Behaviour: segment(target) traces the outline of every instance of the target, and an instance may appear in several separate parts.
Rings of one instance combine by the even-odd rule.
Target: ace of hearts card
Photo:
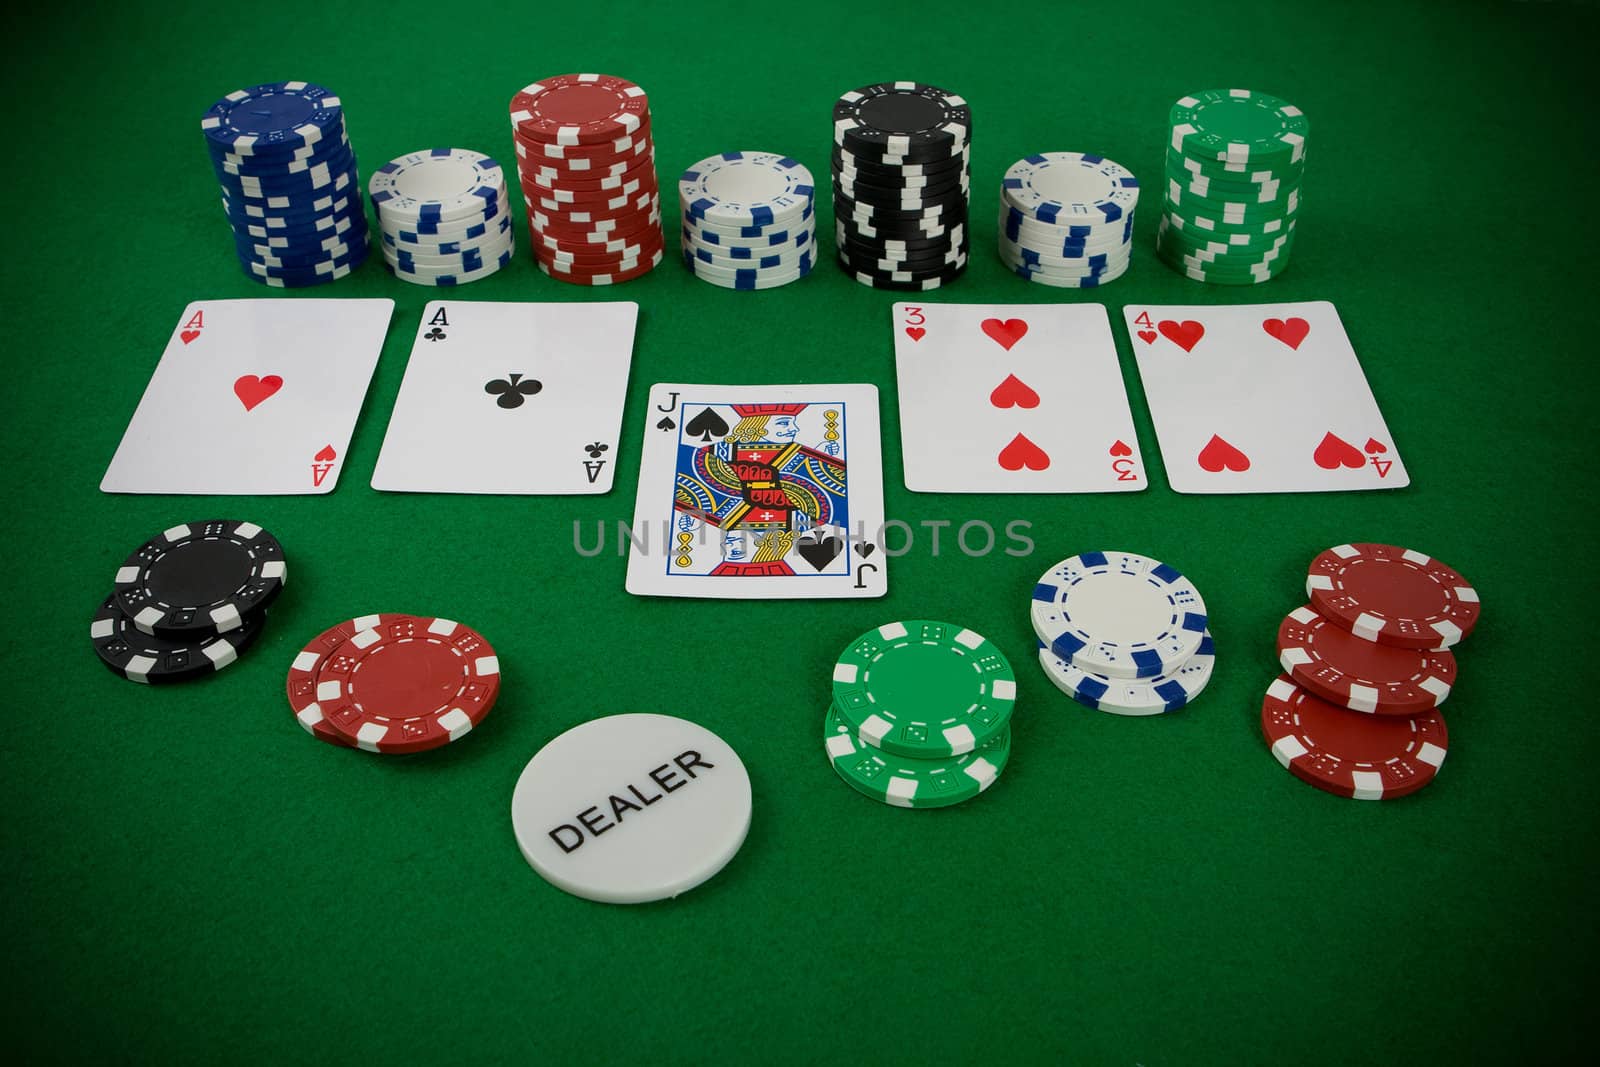
[[[651,389],[626,579],[626,590],[637,595],[754,599],[877,597],[886,593],[886,563],[880,542],[884,518],[877,388],[864,384],[732,386],[661,383]]]
[[[1182,493],[1310,492],[1399,488],[1409,485],[1409,477],[1334,305],[1317,301],[1233,306],[1125,306],[1124,313],[1171,487]]]
[[[980,305],[897,303],[892,309],[906,487],[917,492],[998,493],[1077,493],[1139,491],[1147,485],[1109,319],[1103,305]]]
[[[104,492],[227,495],[323,494],[334,490],[380,352],[395,302],[388,299],[233,299],[190,303],[173,331],[100,485]]]

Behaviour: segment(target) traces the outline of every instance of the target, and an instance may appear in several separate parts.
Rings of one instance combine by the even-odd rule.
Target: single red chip
[[[318,690],[326,723],[367,752],[410,753],[438,747],[460,738],[481,722],[497,699],[500,678],[497,657],[488,642],[477,632],[452,620],[408,615],[382,615],[375,626],[357,632],[328,656],[318,675]]]
[[[1456,659],[1450,652],[1396,648],[1365,641],[1337,627],[1306,605],[1290,613],[1280,625],[1277,642],[1281,666],[1297,683],[1326,700],[1355,711],[1392,716],[1416,716],[1442,703],[1448,696],[1456,676]]]
[[[523,137],[514,133],[515,150],[521,164],[537,162],[540,166],[567,167],[579,169],[631,159],[648,152],[654,147],[649,120],[631,135],[595,144],[565,145]]]
[[[568,192],[596,196],[608,193],[612,195],[629,188],[637,192],[647,180],[654,187],[656,181],[653,156],[642,156],[633,166],[612,172],[608,169],[592,172],[581,172],[554,174],[547,170],[530,169],[522,173],[521,180],[525,194],[531,197],[546,196],[553,192]]]
[[[589,252],[574,252],[552,249],[537,244],[532,247],[535,258],[560,270],[568,268],[586,268],[597,270],[647,258],[664,247],[664,240],[658,230],[642,235],[638,244],[627,244],[618,248],[603,248],[599,246],[592,246],[594,250]]]
[[[532,141],[546,141],[564,145],[601,143],[633,135],[649,116],[648,97],[638,86],[620,77],[592,74],[571,74],[552,77],[526,86],[513,97],[510,104],[511,122],[517,134]]]
[[[1368,641],[1405,648],[1451,648],[1474,629],[1481,609],[1476,591],[1456,570],[1421,553],[1390,545],[1371,543],[1338,545],[1321,553],[1312,561],[1307,580],[1307,593],[1313,607],[1328,620]]]
[[[659,230],[661,218],[658,206],[634,215],[590,224],[567,223],[534,210],[529,211],[530,232],[535,243],[549,247],[550,242],[542,238],[548,238],[563,246],[582,244],[605,245],[615,241],[635,243],[637,235],[652,230]]]
[[[661,262],[664,252],[661,248],[651,255],[638,261],[636,265],[613,272],[595,273],[565,272],[554,270],[544,262],[536,260],[536,265],[546,274],[575,284],[595,286],[613,284],[629,281],[648,273]]]
[[[288,703],[298,722],[308,733],[320,740],[342,747],[354,747],[354,743],[334,729],[326,722],[317,691],[320,670],[334,652],[346,641],[360,631],[379,625],[384,616],[370,615],[346,621],[326,630],[307,643],[291,664],[286,683]]]
[[[1261,713],[1262,732],[1275,758],[1296,777],[1327,792],[1353,799],[1390,799],[1414,793],[1433,780],[1447,753],[1448,736],[1444,720],[1437,709],[1412,718],[1381,718],[1357,714],[1324,701],[1294,684],[1289,676],[1279,675],[1267,690]]]

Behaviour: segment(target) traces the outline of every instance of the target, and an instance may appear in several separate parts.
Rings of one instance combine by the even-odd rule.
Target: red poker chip
[[[622,185],[587,190],[563,188],[556,189],[524,183],[522,187],[526,205],[542,211],[553,211],[570,214],[597,209],[608,214],[633,205],[642,196],[658,195],[659,187],[652,169],[647,175],[632,178]]]
[[[532,166],[578,171],[623,163],[629,164],[652,152],[653,144],[648,124],[631,138],[623,138],[597,145],[561,145],[530,140],[514,135],[513,140],[519,169]]]
[[[662,233],[659,217],[647,217],[641,225],[621,232],[610,230],[555,230],[530,224],[531,243],[534,247],[580,255],[619,250],[640,245]]]
[[[1480,605],[1476,591],[1456,570],[1419,552],[1379,543],[1354,543],[1327,549],[1311,562],[1306,587],[1312,606],[1331,622],[1365,640],[1403,648],[1451,648],[1471,632],[1479,619]]]
[[[1321,699],[1294,684],[1289,676],[1281,675],[1268,687],[1261,711],[1261,731],[1278,762],[1303,781],[1329,793],[1352,799],[1392,799],[1416,792],[1433,780],[1448,751],[1448,733],[1442,716],[1436,709],[1412,718],[1380,718],[1357,714]]]
[[[346,621],[324,631],[305,645],[290,666],[286,683],[288,703],[298,723],[315,738],[340,747],[353,748],[354,743],[334,729],[326,722],[317,691],[320,670],[334,652],[346,641],[362,630],[378,625],[387,616],[369,615]],[[391,620],[399,616],[389,615]]]
[[[645,275],[661,262],[665,252],[658,250],[653,256],[639,262],[637,266],[614,273],[588,274],[555,272],[546,264],[536,260],[536,264],[541,271],[552,277],[574,284],[595,286],[626,282]]]
[[[644,187],[646,182],[657,183],[653,156],[644,156],[632,167],[612,173],[607,172],[553,175],[545,171],[521,173],[521,185],[528,196],[548,195],[552,192],[566,192],[596,196],[632,187],[636,190]]]
[[[524,196],[524,203],[528,210],[540,213],[572,225],[623,218],[658,209],[659,197],[657,188],[635,190],[627,194],[585,201],[581,203],[565,203],[546,196]]]
[[[1444,703],[1456,678],[1456,661],[1451,652],[1396,648],[1365,641],[1332,624],[1307,605],[1288,614],[1280,625],[1277,642],[1281,666],[1297,683],[1322,698],[1354,711],[1387,716],[1415,716]]]
[[[620,247],[597,249],[591,252],[575,252],[551,249],[534,245],[533,250],[536,259],[562,272],[568,272],[573,268],[602,268],[614,266],[625,261],[635,261],[653,254],[664,247],[664,239],[658,234],[634,244],[624,244]]]
[[[518,173],[525,184],[530,181],[540,184],[567,182],[596,182],[655,165],[655,156],[651,150],[613,162],[520,160],[518,166]]]
[[[558,216],[529,209],[529,223],[532,233],[548,235],[556,239],[576,243],[602,243],[661,226],[659,208],[652,207],[626,215],[590,222],[572,222]]]
[[[517,133],[524,138],[561,144],[594,144],[631,136],[643,126],[649,114],[648,97],[637,85],[620,77],[589,74],[568,74],[545,79],[526,86],[513,97],[510,103],[511,122]]]
[[[387,753],[411,753],[435,748],[460,738],[481,722],[497,699],[500,677],[497,657],[488,642],[477,632],[452,620],[410,615],[382,615],[375,626],[358,631],[331,653],[319,671],[317,688],[326,723],[363,750]]]

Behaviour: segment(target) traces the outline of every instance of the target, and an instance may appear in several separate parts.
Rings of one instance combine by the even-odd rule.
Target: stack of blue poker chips
[[[284,288],[316,285],[348,275],[365,260],[371,247],[356,158],[347,136],[340,99],[327,89],[304,81],[267,83],[228,94],[205,112],[201,124],[243,271],[249,277],[270,286]]]

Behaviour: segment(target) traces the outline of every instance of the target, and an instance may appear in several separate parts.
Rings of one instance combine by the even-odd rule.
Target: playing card
[[[906,486],[913,491],[1037,493],[1137,491],[1147,485],[1109,321],[1103,305],[975,305],[898,303],[892,307]]]
[[[1410,480],[1333,304],[1318,302],[1211,307],[1129,305],[1123,310],[1172,489],[1188,493],[1297,492],[1400,488]]]
[[[638,312],[636,303],[507,303],[451,300],[429,302],[424,312],[371,483],[376,490],[502,494],[602,494],[610,491]]]
[[[100,484],[104,492],[253,495],[330,493],[338,480],[353,429],[378,359],[394,304],[390,299],[299,299],[206,300],[188,305],[172,335]]]
[[[740,598],[878,597],[886,592],[886,561],[880,544],[884,520],[877,389],[867,384],[738,386],[666,384],[651,389],[626,582],[627,591],[640,595]]]

